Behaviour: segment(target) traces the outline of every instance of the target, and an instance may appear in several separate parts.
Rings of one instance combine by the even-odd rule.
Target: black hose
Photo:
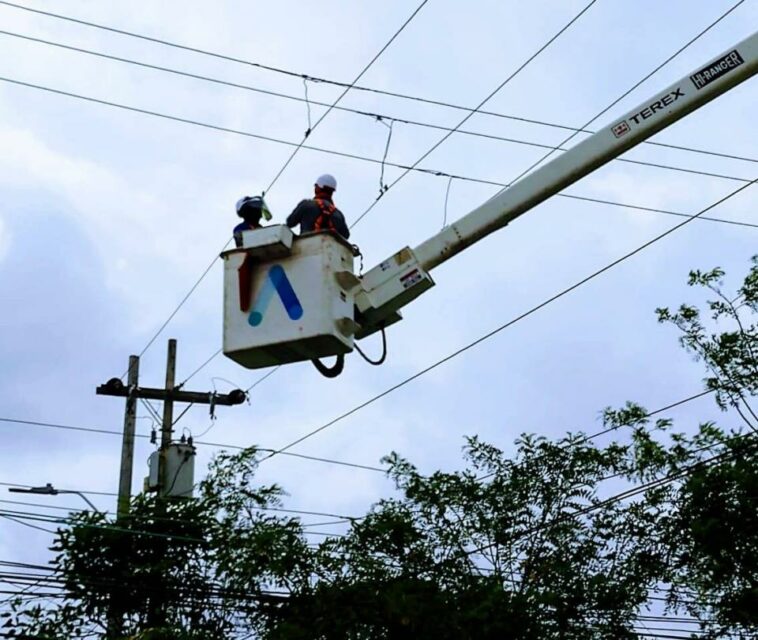
[[[364,352],[360,348],[357,344],[353,344],[355,348],[362,357],[370,364],[376,366],[383,364],[387,356],[387,343],[386,338],[385,331],[384,327],[381,328],[382,342],[382,354],[379,360],[375,361],[368,358]]]
[[[344,368],[344,354],[338,355],[334,366],[330,368],[325,365],[318,359],[313,359],[311,361],[319,372],[324,376],[330,378],[334,378],[340,375]]]

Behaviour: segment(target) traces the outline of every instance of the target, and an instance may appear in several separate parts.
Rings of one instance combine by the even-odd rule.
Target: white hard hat
[[[330,174],[323,174],[317,178],[315,185],[321,188],[330,188],[336,191],[337,185],[336,179]]]

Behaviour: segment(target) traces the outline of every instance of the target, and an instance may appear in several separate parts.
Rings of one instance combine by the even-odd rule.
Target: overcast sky
[[[120,430],[124,401],[95,395],[95,386],[125,371],[129,354],[140,352],[227,241],[235,223],[234,202],[265,190],[292,150],[287,146],[113,108],[0,81],[0,417]],[[758,228],[697,220],[594,281],[298,445],[294,452],[377,466],[381,457],[395,449],[425,471],[460,468],[464,436],[475,434],[509,451],[522,431],[558,437],[570,430],[598,431],[601,408],[634,400],[653,410],[701,391],[703,371],[679,346],[674,329],[656,323],[654,308],[702,298],[685,284],[689,268],[723,266],[737,285],[758,245]],[[388,331],[389,353],[385,366],[373,368],[352,354],[341,378],[324,380],[308,362],[285,366],[252,391],[249,405],[218,409],[218,419],[204,441],[277,448],[344,413],[509,320],[682,220],[673,216],[556,197],[434,271],[437,286],[405,310],[405,320]],[[191,0],[123,3],[74,0],[22,2],[29,6],[312,76],[350,83],[417,7],[417,0],[212,3]],[[487,111],[571,127],[582,126],[734,5],[734,0],[599,1],[486,104]],[[430,0],[360,81],[360,85],[467,106],[478,104],[586,5],[588,0]],[[309,124],[305,103],[163,73],[0,34],[0,77],[297,143]],[[108,492],[118,489],[119,437],[0,422],[0,482]],[[406,245],[414,246],[496,193],[494,186],[412,172],[391,189],[352,232],[369,268]],[[3,30],[303,98],[301,79],[87,27],[0,4]],[[568,194],[693,214],[743,184],[739,180],[615,162],[566,190]],[[283,485],[291,508],[358,516],[393,487],[382,474],[277,455],[261,465],[260,479]],[[221,346],[222,264],[220,259],[141,360],[141,384],[162,386],[168,337],[178,339],[178,380],[183,380]],[[336,203],[352,223],[379,195],[380,165],[303,149],[266,196],[279,223],[325,171],[337,177]],[[654,137],[660,142],[755,158],[758,85],[753,79]],[[456,133],[421,163],[421,167],[499,183],[509,182],[545,153],[543,148]],[[750,34],[758,22],[756,1],[746,1],[592,125],[597,129]],[[371,117],[333,110],[308,138],[309,146],[381,159],[388,128]],[[459,124],[463,111],[353,89],[340,102],[341,106],[449,127]],[[749,180],[756,177],[756,163],[646,145],[624,157]],[[555,146],[567,138],[568,130],[488,115],[475,115],[465,130]],[[0,560],[40,561],[52,536],[5,519],[0,520]],[[251,386],[265,371],[248,371],[218,355],[185,388],[200,391]],[[411,165],[443,135],[445,131],[395,123],[387,160]],[[708,215],[756,224],[756,190],[748,188]],[[706,397],[670,412],[683,430],[721,415]],[[178,425],[197,435],[210,426],[207,407],[193,407]],[[140,489],[151,444],[138,440],[133,488]],[[343,89],[310,82],[309,99],[330,104]],[[84,506],[75,495],[27,500],[49,506]],[[195,472],[200,477],[215,449],[201,446]],[[115,498],[92,495],[98,508],[114,509]],[[138,431],[148,434],[151,422],[140,405]],[[369,354],[380,353],[376,336],[361,345]],[[386,166],[383,181],[392,182],[402,171]],[[313,123],[325,110],[311,104]]]

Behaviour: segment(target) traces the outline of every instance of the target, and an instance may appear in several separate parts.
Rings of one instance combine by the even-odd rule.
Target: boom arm
[[[434,285],[429,271],[590,173],[758,72],[758,31],[751,36],[665,89],[540,168],[536,170],[413,249],[406,247],[368,272],[363,278],[356,294],[357,320],[361,326],[355,337],[361,338],[400,319],[398,310]]]

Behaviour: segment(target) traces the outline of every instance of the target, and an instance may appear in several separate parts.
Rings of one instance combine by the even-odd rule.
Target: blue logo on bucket
[[[303,308],[282,266],[274,264],[269,270],[266,278],[250,313],[248,319],[249,325],[254,326],[259,326],[275,292],[277,293],[290,319],[297,320],[303,316]]]

